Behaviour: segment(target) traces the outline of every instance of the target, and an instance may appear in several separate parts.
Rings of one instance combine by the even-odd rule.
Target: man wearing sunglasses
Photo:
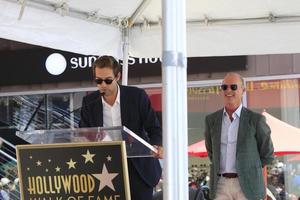
[[[118,85],[118,82],[121,76],[119,63],[111,56],[100,56],[93,64],[93,73],[95,82],[99,90],[84,97],[81,112],[80,127],[99,127],[125,126],[151,144],[157,147],[158,153],[154,155],[155,158],[151,157],[143,158],[132,158],[128,159],[128,167],[131,195],[131,200],[152,200],[153,189],[159,181],[161,174],[161,169],[158,158],[162,158],[162,136],[160,124],[153,109],[151,107],[150,101],[144,90],[134,87]],[[119,139],[123,139],[121,135]]]
[[[254,112],[242,106],[242,97],[245,90],[243,78],[238,73],[228,73],[224,78],[221,87],[221,94],[223,99],[224,107],[206,117],[205,126],[205,143],[211,163],[210,180],[210,195],[212,199],[219,200],[257,200],[265,198],[266,192],[262,168],[266,165],[271,163],[273,159],[273,144],[270,137],[271,131],[264,117],[260,114]]]

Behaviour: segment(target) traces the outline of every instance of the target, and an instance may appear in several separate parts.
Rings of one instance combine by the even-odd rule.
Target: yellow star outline
[[[92,163],[94,163],[93,158],[95,155],[96,154],[90,154],[89,150],[87,150],[86,154],[82,154],[82,155],[85,159],[85,163],[89,162],[90,161]]]
[[[72,159],[72,157],[69,162],[66,162],[69,166],[68,170],[69,169],[74,168],[75,169],[76,168],[75,165],[77,162],[74,162]]]

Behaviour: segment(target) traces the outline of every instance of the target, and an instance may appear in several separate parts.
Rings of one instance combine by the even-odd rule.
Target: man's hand
[[[156,153],[154,152],[152,152],[154,157],[161,159],[163,159],[163,147],[161,146],[153,145],[154,149],[155,147],[157,151]]]

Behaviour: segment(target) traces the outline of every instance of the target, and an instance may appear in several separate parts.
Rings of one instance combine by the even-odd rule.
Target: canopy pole
[[[123,54],[122,72],[122,85],[128,85],[128,67],[129,49],[129,32],[128,27],[126,27],[122,29],[122,33],[123,47],[122,46]]]
[[[187,86],[186,41],[185,0],[164,0],[162,3],[163,16],[162,20],[163,28],[163,42],[162,63],[163,101],[163,134],[164,156],[164,186],[163,199],[168,200],[177,200],[188,199],[188,167],[187,136]]]
[[[152,0],[143,0],[141,4],[139,6],[134,12],[128,20],[128,27],[132,27],[138,18],[143,12],[145,10]]]

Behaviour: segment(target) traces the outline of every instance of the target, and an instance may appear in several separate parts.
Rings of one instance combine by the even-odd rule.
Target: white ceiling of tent
[[[54,5],[60,5],[64,3],[66,3],[67,4],[69,8],[78,10],[84,12],[89,13],[96,12],[100,15],[113,18],[118,16],[119,17],[127,17],[131,15],[142,2],[142,0],[64,0],[66,1],[60,0],[48,0],[43,2],[48,2]],[[44,0],[40,1],[41,2]]]
[[[188,21],[200,20],[205,18],[205,16],[211,19],[236,19],[267,17],[271,12],[275,15],[300,15],[300,2],[297,0],[250,0],[252,1],[246,0],[186,0],[186,12]],[[161,14],[161,0],[152,0],[150,4],[143,13],[142,15],[146,17],[147,19],[156,21]]]
[[[161,28],[160,24],[161,16],[161,0],[46,0],[0,0],[0,37],[3,38],[85,54],[106,54],[121,55],[122,38],[120,26],[123,18],[133,19],[135,23],[130,33],[130,54],[134,56],[146,57],[161,56]],[[188,56],[206,56],[252,54],[289,53],[300,53],[300,0],[186,0],[186,14],[188,23],[187,30]],[[22,6],[21,2],[25,2],[24,12],[21,16]],[[139,9],[140,5],[144,5],[144,9]],[[136,13],[138,13],[138,17],[134,18]]]
[[[186,0],[187,21],[201,20],[207,17],[210,19],[237,19],[254,18],[267,17],[271,12],[276,16],[300,16],[300,4],[299,0],[246,0]],[[94,0],[84,0],[86,1],[78,0],[48,0],[44,1],[58,6],[66,2],[69,8],[78,10],[87,13],[97,12],[101,16],[113,18],[118,17],[122,18],[125,17],[130,17],[138,8],[141,4],[145,2],[146,7],[137,20],[139,23],[145,19],[149,21],[158,21],[161,17],[161,0],[118,0],[108,0],[104,1]]]

